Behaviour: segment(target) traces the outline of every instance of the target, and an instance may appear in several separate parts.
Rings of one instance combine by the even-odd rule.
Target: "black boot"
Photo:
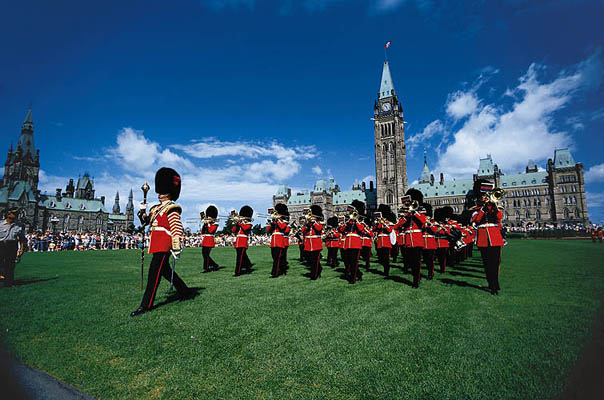
[[[131,315],[129,316],[133,317],[144,313],[150,310],[144,307],[140,306],[139,308],[129,314]]]

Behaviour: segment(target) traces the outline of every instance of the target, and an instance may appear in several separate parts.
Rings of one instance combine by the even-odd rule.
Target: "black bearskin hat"
[[[218,215],[218,211],[216,207],[212,205],[211,205],[207,207],[205,213],[207,217],[211,218],[216,219]]]
[[[412,189],[407,190],[406,195],[412,196],[410,197],[412,198],[410,199],[415,200],[421,204],[422,202],[423,204],[423,195],[419,190],[411,188]]]
[[[433,209],[431,205],[427,203],[422,203],[422,206],[425,210],[425,215],[429,217],[432,217],[433,215]]]
[[[450,206],[446,206],[442,208],[442,216],[443,220],[447,218],[451,218],[453,215],[453,208]]]
[[[364,215],[365,213],[365,204],[362,202],[358,200],[353,200],[351,204],[357,211],[359,215]]]
[[[479,197],[481,194],[481,185],[484,183],[490,183],[488,180],[484,179],[478,179],[474,182],[473,187],[473,189],[472,190],[475,196]]]
[[[288,206],[282,203],[279,203],[275,205],[275,211],[281,216],[289,216]]]
[[[253,210],[250,206],[246,205],[240,209],[239,215],[242,217],[251,218],[252,218],[253,214]]]
[[[388,221],[392,223],[396,223],[397,221],[397,216],[392,212],[391,212],[384,217],[388,220]]]
[[[333,228],[337,228],[338,224],[338,217],[333,216],[327,219],[327,224],[328,226]]]
[[[164,167],[159,169],[156,173],[155,178],[155,192],[159,194],[166,194],[170,195],[170,199],[175,202],[179,197],[181,189],[181,176],[173,169]]]
[[[323,214],[322,209],[319,205],[312,205],[310,209],[312,215],[321,219],[323,218]]]
[[[383,218],[388,218],[388,215],[392,213],[392,211],[389,205],[384,204],[380,204],[378,207],[377,211],[380,212],[381,212]]]
[[[437,208],[433,210],[433,217],[435,221],[442,222],[443,220],[442,214],[443,216],[442,210],[444,209],[440,208]]]

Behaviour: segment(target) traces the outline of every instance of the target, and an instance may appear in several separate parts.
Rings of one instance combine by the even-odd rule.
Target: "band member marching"
[[[339,263],[337,258],[338,256],[338,250],[340,247],[340,239],[341,235],[338,231],[338,217],[334,216],[327,219],[327,230],[324,235],[325,240],[325,244],[328,250],[327,259],[327,265],[331,267],[337,267]]]
[[[367,216],[361,217],[361,222],[364,228],[364,230],[361,235],[362,245],[361,254],[363,259],[365,263],[365,269],[370,269],[371,250],[373,243],[373,232],[370,228],[370,224]]]
[[[480,186],[478,202],[478,210],[472,215],[472,221],[477,225],[478,231],[477,244],[482,256],[489,288],[493,295],[497,295],[500,289],[499,282],[499,270],[501,259],[501,248],[504,244],[501,234],[501,221],[503,216],[497,205],[496,201],[491,194],[495,192],[493,184],[483,182]],[[475,193],[479,192],[475,190]]]
[[[308,259],[311,269],[311,279],[315,280],[319,278],[321,274],[322,268],[320,264],[320,259],[322,248],[322,240],[323,224],[320,222],[323,218],[322,208],[317,205],[312,205],[310,209],[310,215],[307,219],[307,223],[305,226],[305,236],[304,249],[307,254]]]
[[[450,234],[449,227],[445,222],[446,217],[444,208],[439,208],[434,211],[434,218],[439,225],[436,234],[437,247],[436,252],[436,257],[438,261],[440,268],[440,273],[445,273],[446,269],[447,261],[447,256],[449,249],[449,242],[448,238]]]
[[[289,214],[286,204],[277,203],[274,210],[268,210],[272,217],[267,220],[268,225],[266,229],[271,235],[271,241],[270,245],[271,249],[271,253],[273,260],[273,265],[271,273],[271,277],[277,277],[286,272],[283,264],[283,255],[285,247],[285,239],[286,231],[288,227],[287,223],[283,218]]]
[[[189,298],[195,295],[196,291],[188,288],[182,279],[170,267],[170,253],[174,258],[179,258],[181,251],[181,239],[183,232],[182,224],[180,218],[182,210],[180,206],[173,202],[178,199],[181,188],[181,179],[178,173],[170,168],[162,168],[157,171],[155,178],[155,188],[160,204],[152,206],[147,215],[146,210],[147,205],[142,203],[138,215],[143,225],[150,225],[151,234],[148,253],[153,255],[149,269],[147,285],[139,308],[129,314],[133,317],[148,311],[152,308],[161,277],[169,281],[172,279],[174,285],[181,298]]]
[[[292,229],[290,225],[288,224],[289,220],[289,210],[286,216],[282,216],[287,225],[286,226],[283,236],[283,246],[284,244],[283,250],[281,254],[281,264],[280,269],[282,269],[282,274],[286,275],[289,265],[287,259],[287,254],[290,242],[290,236]]]
[[[203,272],[205,273],[218,270],[219,268],[218,264],[211,258],[210,253],[215,246],[215,234],[218,228],[218,224],[216,222],[218,215],[218,211],[216,207],[211,204],[205,211],[200,213],[203,224],[201,231],[202,240],[201,244],[202,248],[203,264]]]
[[[404,199],[409,200],[406,205],[406,209],[402,217],[396,225],[403,228],[404,232],[405,260],[406,265],[411,268],[413,277],[413,288],[418,288],[420,283],[421,275],[421,255],[424,244],[422,230],[425,223],[425,215],[418,212],[420,204],[423,203],[423,196],[421,192],[415,189],[409,189]]]
[[[251,272],[251,268],[253,265],[247,255],[248,242],[248,238],[251,233],[252,227],[251,221],[252,221],[253,210],[250,206],[246,205],[240,209],[239,215],[235,214],[232,217],[235,223],[232,228],[232,232],[236,235],[234,246],[236,250],[236,264],[234,276],[240,276],[242,273],[242,269],[245,269],[247,273]]]
[[[393,216],[391,209],[388,205],[381,204],[378,208],[374,224],[374,231],[377,236],[377,247],[378,261],[384,266],[384,275],[388,278],[390,267],[390,252],[392,248],[392,244],[390,236],[393,229],[393,224],[387,219]]]
[[[353,284],[358,280],[362,280],[362,272],[359,270],[358,265],[362,244],[361,235],[364,231],[364,225],[359,222],[360,217],[365,214],[365,204],[357,200],[353,200],[348,211],[348,220],[345,225],[341,228],[341,233],[345,236],[344,249],[344,260],[346,268],[346,276],[350,283]]]
[[[439,228],[431,219],[433,214],[431,204],[423,203],[423,213],[426,219],[426,223],[423,229],[424,245],[422,252],[423,260],[428,272],[427,279],[432,280],[434,276],[434,260],[437,247],[437,240],[435,235],[437,234]]]

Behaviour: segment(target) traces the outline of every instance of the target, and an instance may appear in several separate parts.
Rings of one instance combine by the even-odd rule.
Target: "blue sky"
[[[0,20],[0,134],[5,147],[16,141],[30,101],[33,105],[36,144],[41,153],[41,188],[50,192],[87,171],[94,175],[98,195],[108,196],[110,205],[118,189],[124,206],[130,186],[140,198],[140,186],[159,166],[171,165],[183,174],[185,216],[193,216],[211,202],[226,210],[247,203],[262,211],[270,204],[277,184],[284,182],[295,188],[311,188],[316,178],[332,175],[342,188],[349,189],[355,179],[371,179],[374,175],[372,106],[379,88],[385,41],[393,41],[388,53],[395,88],[403,103],[406,125],[409,183],[420,177],[425,147],[432,172],[467,178],[478,166],[478,157],[490,153],[503,172],[514,173],[522,170],[531,157],[543,168],[556,147],[570,146],[575,159],[585,164],[589,212],[595,222],[604,218],[604,103],[601,17],[604,9],[601,1],[527,1],[329,0],[205,0],[174,2],[15,2],[4,7]]]

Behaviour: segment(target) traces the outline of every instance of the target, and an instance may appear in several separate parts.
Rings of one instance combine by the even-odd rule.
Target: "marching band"
[[[322,208],[316,204],[305,210],[298,221],[291,221],[287,205],[278,203],[265,214],[256,214],[267,219],[266,232],[271,235],[270,247],[273,263],[270,276],[276,278],[288,272],[287,251],[291,240],[298,243],[300,254],[300,260],[310,268],[310,279],[315,280],[320,278],[322,270],[321,262],[323,245],[327,248],[326,264],[333,268],[339,266],[339,259],[343,260],[345,277],[351,285],[362,280],[363,274],[359,267],[359,260],[364,261],[366,270],[370,270],[371,248],[375,246],[378,262],[382,265],[384,278],[389,279],[391,262],[396,262],[398,255],[402,255],[405,271],[411,271],[413,278],[412,287],[416,289],[420,286],[422,262],[427,270],[427,279],[433,279],[437,260],[440,273],[445,273],[447,266],[453,266],[472,256],[472,247],[475,242],[480,251],[490,293],[497,295],[499,291],[499,268],[501,261],[501,248],[504,244],[502,229],[502,215],[498,203],[505,195],[503,190],[484,180],[478,180],[469,194],[463,215],[454,215],[450,206],[433,209],[431,205],[424,202],[423,193],[410,188],[401,200],[402,205],[395,214],[388,205],[380,204],[376,212],[369,216],[363,202],[355,200],[348,206],[345,214],[332,216],[325,221]],[[179,198],[181,178],[175,170],[162,168],[157,172],[155,182],[160,204],[153,206],[147,215],[146,202],[141,203],[139,217],[143,226],[149,225],[151,234],[149,253],[154,255],[149,270],[147,286],[140,307],[130,315],[139,315],[152,307],[160,276],[170,280],[181,297],[190,297],[195,295],[175,272],[175,261],[181,255],[180,242],[182,235],[181,208],[173,202]],[[250,272],[253,264],[247,256],[248,238],[251,233],[254,210],[246,204],[238,212],[232,211],[229,216],[236,254],[234,277]],[[218,209],[214,206],[210,206],[200,213],[201,221],[203,272],[217,271],[220,267],[210,256],[218,226]],[[170,254],[174,258],[171,271],[169,265]]]

